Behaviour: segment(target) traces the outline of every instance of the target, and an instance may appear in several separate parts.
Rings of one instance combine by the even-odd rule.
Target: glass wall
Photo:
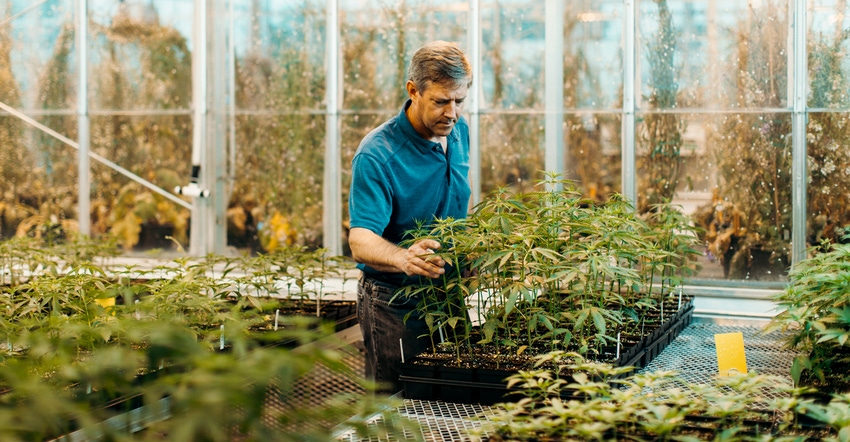
[[[816,245],[824,240],[845,241],[843,237],[850,232],[850,197],[847,190],[850,185],[850,127],[848,123],[848,111],[850,107],[850,56],[850,20],[845,0],[817,0],[812,3],[807,31],[808,73],[807,105],[809,109],[805,137],[807,149],[806,164],[807,215],[806,244]]]
[[[276,2],[243,0],[233,2],[226,15],[231,21],[234,98],[231,147],[234,151],[235,161],[227,209],[228,243],[236,247],[259,251],[297,244],[314,248],[322,246],[323,181],[325,130],[324,101],[326,90],[325,42],[326,6],[324,0]]]
[[[756,2],[718,1],[660,2],[645,0],[639,3],[637,24],[639,57],[636,137],[638,198],[636,204],[640,212],[650,211],[653,205],[670,200],[681,205],[704,231],[703,238],[706,247],[699,277],[754,280],[780,280],[791,259],[792,208],[791,193],[792,136],[789,68],[793,62],[793,48],[789,47],[792,3],[784,0]]]
[[[517,190],[528,190],[540,176],[538,172],[545,169],[544,150],[544,115],[545,8],[542,2],[531,0],[509,1],[485,0],[480,2],[481,56],[479,60],[481,76],[477,81],[480,92],[479,108],[482,114],[480,121],[481,190],[485,194],[501,186],[510,186]]]
[[[587,197],[597,201],[605,201],[612,193],[622,193],[622,121],[624,77],[623,41],[625,17],[625,2],[613,0],[599,1],[582,0],[577,2],[566,2],[564,14],[564,58],[563,62],[564,106],[566,113],[564,119],[564,177],[576,181]]]
[[[77,138],[77,121],[74,114],[77,79],[76,73],[74,11],[72,1],[35,2],[0,2],[0,103],[24,113],[38,123],[48,125],[63,135],[73,139]],[[47,222],[72,228],[77,224],[77,160],[75,150],[43,132],[34,131],[18,117],[0,111],[0,212],[0,237],[7,238],[19,233],[37,235],[46,233],[44,226]]]
[[[0,237],[38,233],[53,225],[72,230],[81,219],[93,235],[112,234],[128,252],[190,244],[194,223],[203,218],[225,233],[228,245],[242,252],[263,252],[288,244],[344,253],[351,158],[364,134],[398,112],[405,99],[406,67],[414,50],[428,40],[457,41],[472,57],[476,75],[466,114],[472,128],[476,195],[504,187],[528,191],[548,168],[577,183],[586,196],[601,202],[616,192],[626,194],[640,214],[667,200],[676,204],[699,225],[704,248],[694,284],[775,286],[783,282],[789,266],[822,240],[841,241],[850,222],[847,113],[850,109],[847,2],[840,0],[568,0],[292,0],[6,0],[0,4],[0,166],[3,182],[0,204]],[[224,202],[221,206],[173,191],[193,179]],[[77,149],[89,154],[90,166],[81,160]],[[207,172],[195,178],[196,165]]]

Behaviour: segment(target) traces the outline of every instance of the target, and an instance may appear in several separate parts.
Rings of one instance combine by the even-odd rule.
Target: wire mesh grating
[[[717,360],[714,339],[714,334],[742,332],[744,339],[748,370],[787,379],[790,384],[790,366],[796,354],[783,348],[784,336],[781,332],[765,333],[761,327],[752,325],[724,325],[707,322],[695,322],[683,330],[675,340],[640,372],[663,371],[677,371],[681,378],[689,382],[707,384],[712,383],[717,371]],[[498,411],[496,407],[474,404],[463,404],[406,399],[397,410],[398,416],[418,422],[421,434],[403,440],[422,440],[430,442],[457,441],[470,441],[469,431],[478,428]],[[364,442],[351,431],[340,434],[338,441]],[[387,438],[383,439],[365,439],[371,442],[394,442],[399,439]],[[377,427],[381,418],[377,417],[370,423]]]
[[[486,405],[451,403],[440,401],[427,401],[415,399],[405,399],[402,405],[397,408],[396,413],[400,418],[412,420],[418,425],[420,434],[416,438],[412,433],[409,440],[422,440],[427,442],[458,441],[469,440],[468,432],[479,427],[490,416],[494,415],[495,409]],[[400,440],[390,437],[383,439],[362,439],[352,432],[348,432],[341,435],[337,440],[355,442],[381,442],[385,441],[394,442]],[[377,427],[382,418],[374,418],[370,425]]]
[[[741,332],[744,339],[744,346],[748,370],[763,374],[784,377],[790,382],[790,368],[796,353],[783,348],[784,335],[777,331],[766,333],[762,327],[721,325],[704,322],[697,322],[687,327],[661,354],[640,371],[645,372],[664,370],[675,370],[687,381],[698,383],[710,383],[717,372],[717,358],[714,339],[714,334]]]

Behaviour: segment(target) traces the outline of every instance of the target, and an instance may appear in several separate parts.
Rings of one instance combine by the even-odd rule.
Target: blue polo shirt
[[[460,117],[447,139],[447,149],[445,153],[440,143],[428,141],[416,132],[405,113],[411,103],[409,99],[397,115],[372,131],[362,140],[352,160],[352,178],[349,200],[350,228],[366,228],[395,244],[405,239],[405,232],[415,229],[418,221],[428,224],[434,220],[448,218],[461,219],[466,217],[470,195],[468,178],[469,164],[469,129],[464,117]],[[383,273],[359,263],[358,268],[376,279],[399,286],[411,283],[404,273]]]

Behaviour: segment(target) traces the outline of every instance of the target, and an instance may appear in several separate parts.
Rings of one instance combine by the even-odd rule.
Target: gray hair
[[[465,53],[454,43],[443,41],[434,41],[425,44],[414,54],[408,69],[408,80],[412,81],[418,89],[424,91],[431,83],[462,85],[471,86],[473,77],[471,65]]]

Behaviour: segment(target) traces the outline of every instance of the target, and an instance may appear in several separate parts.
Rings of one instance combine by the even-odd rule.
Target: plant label
[[[721,376],[731,376],[739,374],[747,374],[747,369],[746,358],[744,348],[743,334],[739,332],[732,333],[714,334],[717,357],[719,374]]]

